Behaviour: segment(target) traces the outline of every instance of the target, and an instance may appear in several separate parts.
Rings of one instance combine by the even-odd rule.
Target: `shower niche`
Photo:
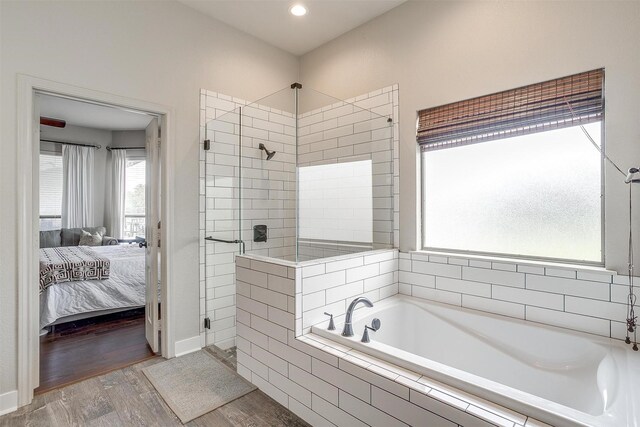
[[[201,268],[201,312],[212,320],[212,331],[206,330],[206,344],[223,342],[235,336],[235,324],[230,315],[235,315],[234,255],[242,253],[299,262],[397,246],[398,187],[397,129],[398,95],[397,86],[392,86],[347,100],[340,100],[297,83],[254,102],[249,102],[205,90],[201,92],[200,224],[201,232],[200,260]]]

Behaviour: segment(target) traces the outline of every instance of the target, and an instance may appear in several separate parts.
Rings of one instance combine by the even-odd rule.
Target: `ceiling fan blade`
[[[63,128],[66,126],[66,121],[64,120],[52,118],[44,117],[40,116],[40,124],[42,125],[54,127]]]

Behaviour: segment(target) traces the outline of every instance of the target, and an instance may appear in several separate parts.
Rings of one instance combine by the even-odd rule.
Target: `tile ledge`
[[[558,262],[527,259],[522,259],[494,256],[484,255],[466,254],[447,252],[421,250],[417,251],[409,251],[404,253],[422,255],[432,255],[455,258],[473,260],[529,266],[581,271],[584,272],[605,274],[618,275],[615,270],[609,270],[605,267],[579,264],[564,263]]]
[[[431,393],[435,391],[459,400],[467,404],[484,410],[493,415],[510,421],[516,424],[521,421],[524,422],[528,417],[511,409],[489,401],[477,396],[458,390],[454,387],[443,384],[426,376],[421,374],[419,379],[428,378],[429,385],[418,381],[414,381],[402,375],[389,371],[385,367],[385,365],[398,366],[377,357],[351,349],[346,352],[339,351],[340,355],[328,350],[337,350],[335,346],[339,344],[333,342],[329,339],[317,335],[312,332],[309,332],[301,336],[295,338],[322,351],[352,363],[355,363],[348,358],[355,357],[361,360],[357,355],[363,354],[370,359],[370,366],[365,368],[361,366],[360,367],[389,380],[403,385],[416,392],[428,397],[436,399]],[[372,365],[382,368],[383,372],[370,369]],[[467,410],[456,408],[461,411],[469,414],[473,414]],[[319,342],[317,338],[325,339],[326,344]],[[395,376],[386,375],[385,370]],[[404,381],[396,381],[401,377]],[[403,400],[411,401],[408,398]]]
[[[248,253],[242,254],[236,254],[236,258],[241,258],[253,260],[295,268],[300,268],[337,261],[341,261],[359,257],[377,255],[389,252],[397,252],[398,248],[384,248],[373,250],[340,255],[330,257],[320,258],[312,260],[296,262],[268,256]]]

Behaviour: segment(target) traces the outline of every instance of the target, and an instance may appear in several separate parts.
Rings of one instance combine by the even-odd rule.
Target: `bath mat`
[[[186,423],[236,399],[256,389],[253,385],[216,359],[206,351],[202,350],[172,359],[144,368],[143,372],[165,401],[182,422]]]

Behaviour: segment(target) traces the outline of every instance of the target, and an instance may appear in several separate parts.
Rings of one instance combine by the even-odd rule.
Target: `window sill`
[[[607,269],[602,266],[579,264],[566,263],[522,258],[512,258],[486,255],[466,254],[453,252],[426,250],[420,250],[416,251],[410,251],[409,254],[423,255],[437,257],[446,257],[460,260],[463,259],[484,262],[489,262],[493,264],[514,265],[513,271],[519,270],[518,266],[543,268],[548,269],[572,271],[596,274],[609,275],[619,275],[616,271]]]

